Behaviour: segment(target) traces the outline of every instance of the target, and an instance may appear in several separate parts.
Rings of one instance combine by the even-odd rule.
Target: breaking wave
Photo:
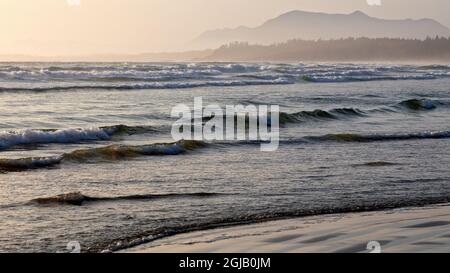
[[[56,166],[60,164],[63,158],[64,157],[58,156],[53,157],[37,157],[17,159],[0,159],[0,173],[9,172],[18,172],[35,169],[48,168]]]
[[[187,152],[210,146],[219,145],[235,146],[248,145],[259,145],[265,141],[243,141],[219,142],[208,143],[200,141],[188,140],[181,140],[181,141],[170,143],[160,143],[136,146],[117,144],[103,147],[77,150],[57,156],[43,157],[36,157],[13,159],[0,159],[0,172],[17,172],[45,168],[49,168],[58,166],[65,162],[80,163],[98,163],[108,161],[115,161],[144,156],[171,156],[183,154]],[[334,134],[330,134],[318,136],[307,136],[295,139],[284,139],[280,140],[280,145],[300,145],[312,142],[335,142],[364,143],[375,142],[437,139],[446,139],[450,138],[450,131],[426,131],[415,133],[383,134],[368,134],[368,135],[348,133]],[[366,166],[376,166],[383,165],[383,162],[373,162]]]
[[[111,84],[107,85],[103,84],[73,85],[49,86],[39,86],[35,87],[31,86],[11,87],[0,87],[0,92],[13,92],[17,91],[32,92],[39,92],[73,90],[133,90],[160,89],[180,89],[206,87],[234,87],[239,86],[262,85],[282,85],[291,84],[295,83],[286,78],[279,77],[273,80],[236,80],[232,79],[228,80],[206,81],[176,82],[178,81],[164,82],[138,83],[136,84]]]
[[[290,113],[280,112],[280,124],[289,123],[295,123],[311,121],[318,121],[337,120],[352,117],[365,117],[374,113],[385,113],[400,112],[409,113],[412,111],[430,111],[442,106],[449,106],[448,102],[426,99],[409,99],[392,106],[386,106],[384,107],[366,110],[362,110],[357,108],[338,108],[326,111],[324,110],[318,109],[311,111],[303,111],[295,113]]]
[[[114,145],[98,148],[86,149],[78,150],[58,156],[48,157],[37,157],[13,159],[0,159],[0,172],[17,172],[45,168],[55,167],[65,162],[87,163],[91,163],[103,161],[113,161],[142,156],[162,156],[177,155],[200,148],[205,147],[207,144],[203,142],[183,140],[172,143],[160,143],[140,146]]]
[[[110,90],[169,89],[206,87],[219,87],[257,85],[272,85],[310,82],[327,83],[337,83],[363,81],[398,80],[429,80],[450,77],[450,68],[446,66],[399,66],[346,64],[300,64],[202,63],[180,64],[156,64],[152,63],[132,64],[127,63],[95,64],[78,64],[62,63],[57,65],[40,63],[24,65],[14,64],[0,65],[0,82],[5,83],[0,86],[0,91],[9,92],[23,91],[36,92],[70,90],[103,89]]]
[[[162,132],[163,127],[143,126],[129,126],[120,124],[118,125],[90,128],[64,129],[51,129],[37,130],[33,129],[4,132],[0,132],[0,150],[3,150],[18,146],[41,144],[53,144],[51,143],[63,144],[76,143],[90,141],[100,141],[111,140],[112,137],[118,135],[130,135]],[[338,120],[355,117],[365,117],[375,112],[410,111],[427,111],[435,109],[440,106],[446,103],[424,99],[409,99],[401,102],[391,107],[386,107],[377,109],[363,110],[356,108],[339,108],[328,110],[317,109],[312,111],[303,111],[292,113],[280,112],[280,124],[297,123],[319,121],[323,121]],[[209,121],[213,117],[204,117],[203,122]]]
[[[432,139],[443,139],[450,138],[450,131],[427,131],[425,132],[416,133],[394,134],[375,134],[371,135],[351,134],[329,134],[321,136],[310,136],[304,138],[311,141],[326,141],[349,142],[367,142],[386,141],[409,140]]]
[[[68,153],[63,156],[63,161],[69,161],[84,162],[92,160],[96,161],[101,160],[117,160],[142,156],[154,156],[177,155],[206,146],[206,143],[198,141],[184,140],[178,142],[144,145],[138,146],[118,145],[114,145],[98,148],[78,150]]]
[[[76,143],[86,141],[97,141],[110,140],[112,136],[123,134],[142,134],[150,132],[157,132],[156,128],[148,126],[137,126],[116,125],[110,126],[96,128],[78,129],[41,130],[27,130],[13,131],[0,133],[0,150],[8,149],[15,146],[24,145],[42,144],[61,143]]]
[[[324,75],[318,74],[320,75],[303,76],[302,79],[307,82],[324,83],[332,83],[353,82],[372,81],[405,80],[431,80],[436,79],[440,77],[440,75],[427,74],[423,75],[412,75],[390,76],[364,75],[358,76],[349,76],[337,75],[339,76],[331,75],[333,76],[328,75]]]

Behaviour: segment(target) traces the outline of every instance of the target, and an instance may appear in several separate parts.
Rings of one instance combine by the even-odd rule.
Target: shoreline
[[[404,208],[382,211],[321,215],[251,224],[198,231],[180,234],[164,238],[148,243],[120,251],[119,253],[280,253],[369,253],[368,247],[375,244],[375,252],[378,243],[381,252],[450,252],[450,203],[432,206]]]

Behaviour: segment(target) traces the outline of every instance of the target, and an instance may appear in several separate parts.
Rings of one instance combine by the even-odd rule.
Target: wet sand
[[[241,226],[208,230],[178,235],[126,250],[125,252],[160,253],[205,253],[310,253],[367,253],[372,251],[379,252],[406,252],[410,253],[427,252],[450,252],[450,204],[420,208],[410,208],[376,212],[327,215],[308,217]]]

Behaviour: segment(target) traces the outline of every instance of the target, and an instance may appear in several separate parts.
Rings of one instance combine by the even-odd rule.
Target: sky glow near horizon
[[[257,26],[267,20],[290,10],[301,10],[334,13],[350,13],[356,10],[360,10],[372,16],[389,19],[422,18],[432,18],[450,27],[450,0],[382,0],[382,6],[369,6],[366,0],[199,0],[79,0],[79,6],[76,0],[0,0],[0,55],[20,54],[50,56],[62,55],[105,54],[111,53],[128,54],[147,52],[161,52],[186,50],[191,40],[206,30],[244,25],[249,26]]]

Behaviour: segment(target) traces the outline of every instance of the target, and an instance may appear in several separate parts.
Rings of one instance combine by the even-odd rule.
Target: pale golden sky
[[[80,6],[70,6],[68,2],[77,0],[0,0],[0,54],[67,55],[109,53],[136,53],[158,51],[173,51],[184,50],[188,42],[205,30],[243,25],[256,26],[268,19],[294,9],[335,13],[349,13],[357,10],[361,10],[373,16],[385,18],[421,18],[426,17],[435,19],[450,27],[450,0],[382,0],[383,5],[379,7],[369,6],[365,0],[81,0]]]

